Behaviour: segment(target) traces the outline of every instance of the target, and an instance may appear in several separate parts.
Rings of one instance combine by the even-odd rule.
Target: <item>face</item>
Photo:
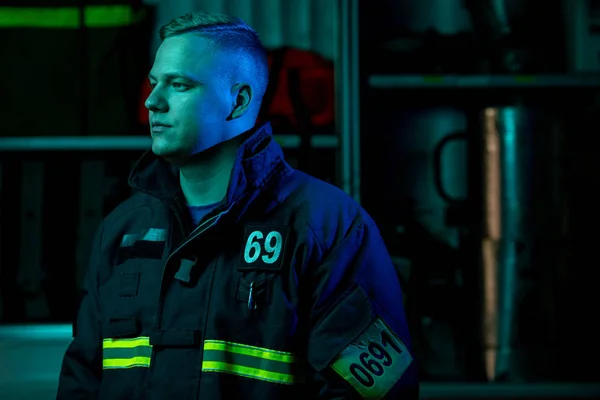
[[[216,50],[211,41],[195,35],[183,35],[165,39],[157,52],[154,64],[149,75],[152,91],[145,103],[149,111],[153,153],[171,161],[183,161],[189,157],[205,150],[228,139],[226,133],[225,125],[231,113],[234,102],[232,98],[230,85],[220,72],[226,67],[227,59],[223,52]]]

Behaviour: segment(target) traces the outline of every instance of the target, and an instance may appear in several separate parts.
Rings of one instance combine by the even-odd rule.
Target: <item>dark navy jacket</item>
[[[193,228],[174,168],[151,153],[145,154],[133,170],[129,182],[138,192],[115,209],[103,222],[97,233],[74,338],[65,355],[59,382],[58,399],[179,399],[345,399],[362,398],[417,399],[418,385],[399,281],[376,225],[362,208],[341,190],[291,168],[283,159],[281,148],[275,143],[268,124],[251,131],[239,151],[225,201]]]

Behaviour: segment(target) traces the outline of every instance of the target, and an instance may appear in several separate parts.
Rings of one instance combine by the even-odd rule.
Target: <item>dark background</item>
[[[36,10],[80,10],[87,7],[125,8],[128,22],[101,27],[79,19],[55,21],[0,18],[0,149],[0,392],[11,396],[26,387],[39,398],[50,397],[64,347],[69,339],[92,236],[101,219],[130,194],[126,180],[133,163],[148,146],[148,129],[138,115],[143,86],[157,46],[157,27],[188,10],[220,11],[239,15],[257,28],[269,50],[290,47],[312,52],[335,72],[335,118],[327,123],[278,123],[275,130],[291,164],[345,189],[361,203],[377,222],[401,277],[426,398],[477,397],[593,398],[597,393],[599,345],[597,278],[599,158],[596,120],[600,114],[600,2],[591,0],[432,0],[422,1],[284,0],[124,1],[26,1],[2,2],[0,16],[21,11],[21,17]],[[493,366],[486,368],[485,348],[498,347],[501,355]],[[281,121],[282,115],[265,115]]]

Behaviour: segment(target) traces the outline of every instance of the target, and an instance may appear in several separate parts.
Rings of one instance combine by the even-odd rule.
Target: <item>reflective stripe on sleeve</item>
[[[290,353],[242,344],[216,340],[206,340],[204,344],[204,356],[202,366],[202,372],[209,372],[226,373],[269,382],[289,385],[303,381],[295,372],[298,367],[297,358]]]
[[[152,352],[152,346],[150,345],[148,336],[128,339],[115,339],[109,338],[103,340],[103,369],[113,369],[134,368],[139,367],[146,368],[150,367],[150,363]]]

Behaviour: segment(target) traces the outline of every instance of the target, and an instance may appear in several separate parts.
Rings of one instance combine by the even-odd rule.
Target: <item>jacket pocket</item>
[[[273,294],[273,288],[274,282],[278,274],[271,272],[249,270],[245,270],[244,272],[239,273],[236,290],[236,297],[239,302],[246,302],[249,311],[253,311],[259,308],[264,308],[269,306],[271,302]]]
[[[138,295],[138,291],[140,282],[140,278],[141,272],[131,271],[120,271],[118,278],[118,297],[135,297]]]
[[[107,298],[107,302],[113,305],[107,309],[112,311],[111,315],[125,315],[138,316],[136,313],[154,304],[158,292],[160,288],[160,277],[162,273],[162,261],[158,260],[153,260],[131,259],[122,264],[115,267],[114,270],[111,284],[106,286],[103,290],[103,296]]]
[[[104,330],[103,334],[103,338],[129,338],[137,336],[139,332],[139,326],[138,322],[136,318],[111,318],[108,323]]]

